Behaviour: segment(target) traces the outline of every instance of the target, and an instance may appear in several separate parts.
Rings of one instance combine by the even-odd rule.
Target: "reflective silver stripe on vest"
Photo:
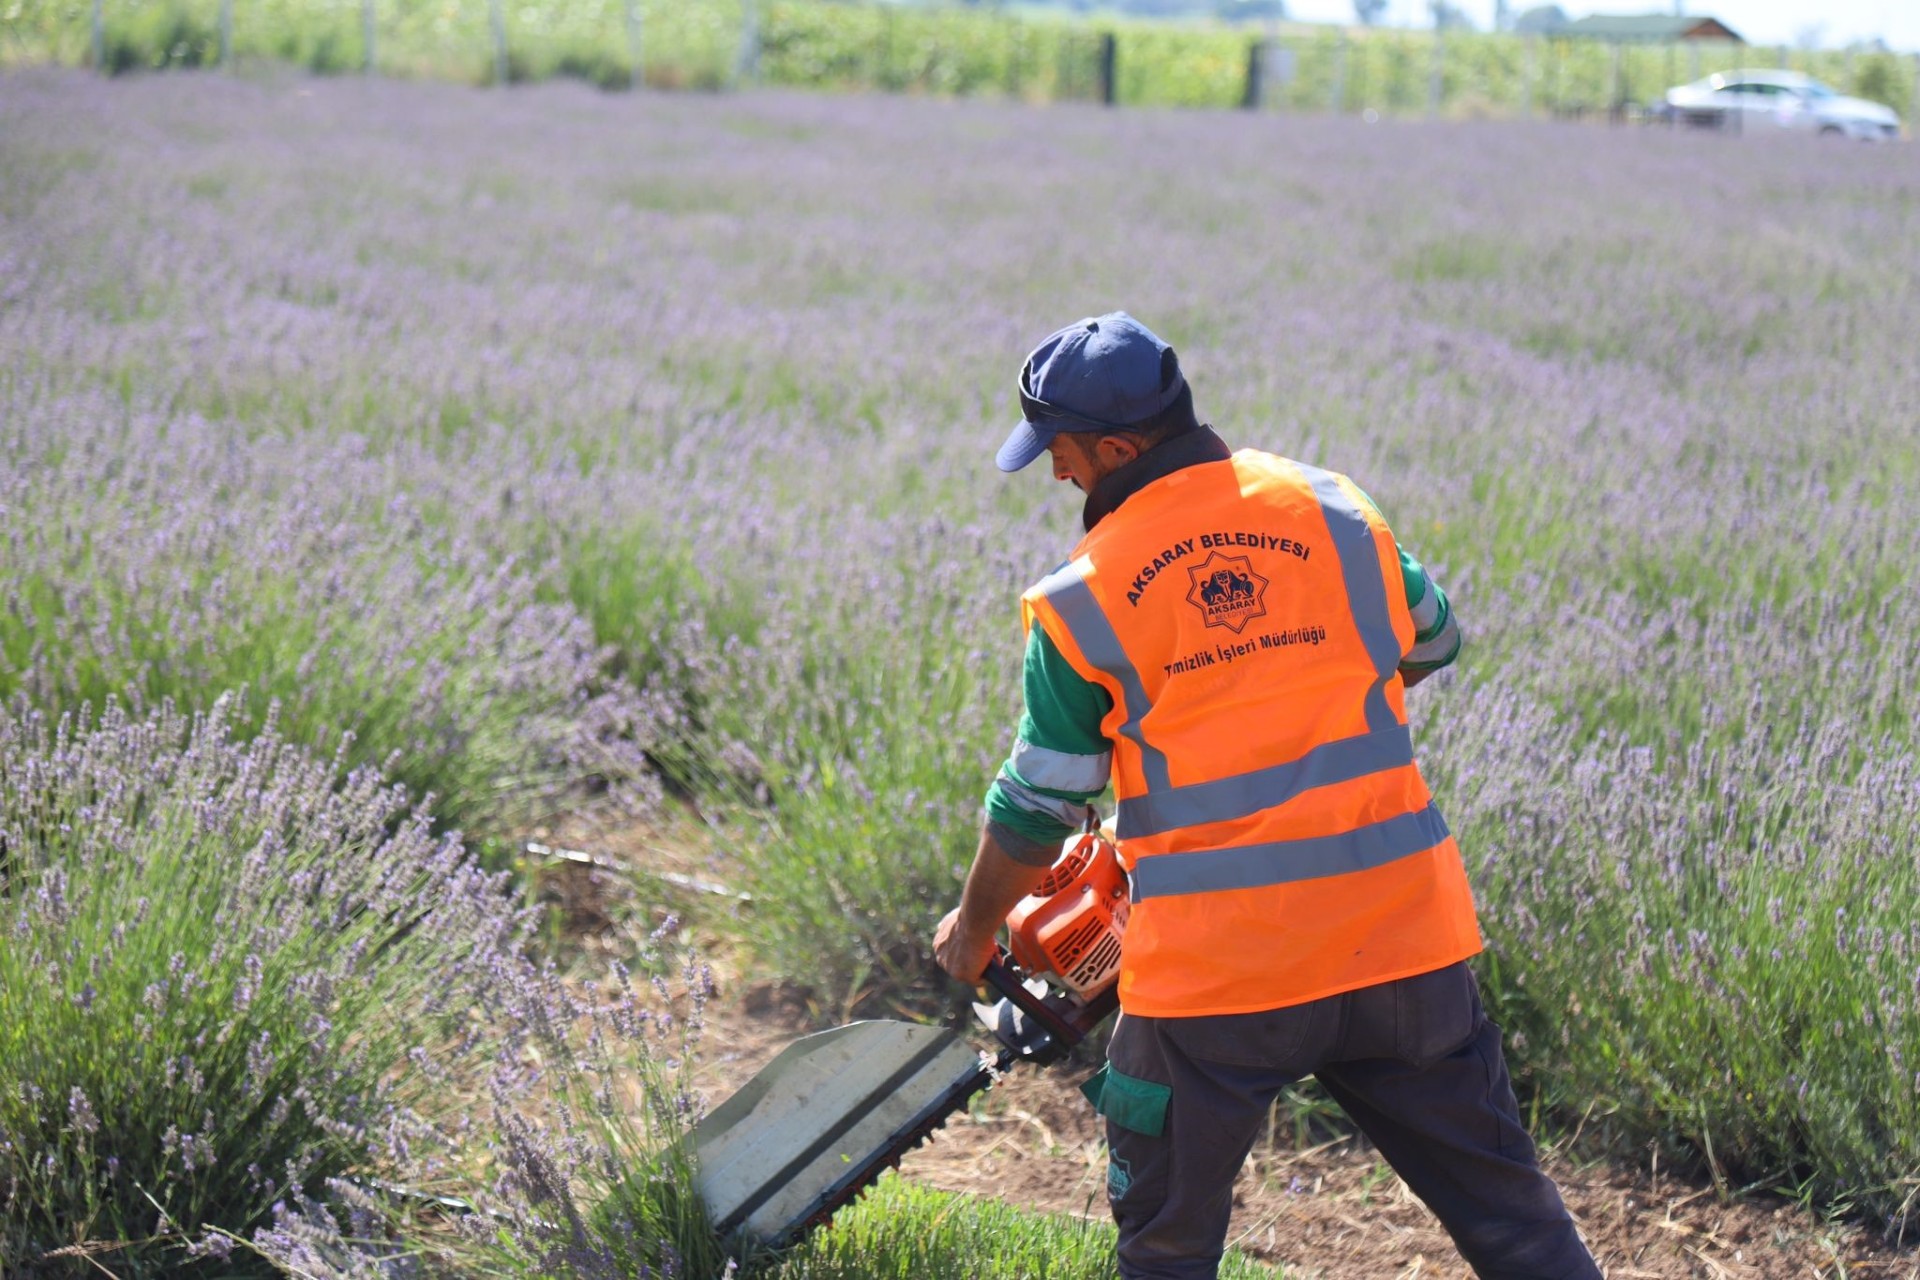
[[[1398,722],[1385,696],[1385,685],[1396,670],[1402,657],[1398,638],[1394,633],[1385,579],[1373,531],[1366,517],[1332,473],[1301,463],[1295,463],[1313,488],[1331,532],[1351,610],[1362,641],[1374,665],[1377,679],[1365,698],[1366,721],[1370,730],[1381,731]]]
[[[1197,852],[1160,854],[1139,857],[1132,873],[1133,900],[1265,887],[1368,870],[1426,851],[1443,842],[1450,832],[1434,804],[1425,809],[1335,835]]]
[[[1119,801],[1116,834],[1120,839],[1157,834],[1184,827],[1241,819],[1285,803],[1306,790],[1352,780],[1414,763],[1409,727],[1398,723],[1387,729],[1321,744],[1295,760],[1213,781],[1174,787]]]
[[[1056,751],[1017,739],[1012,750],[1010,763],[1020,778],[1031,787],[1081,793],[1096,793],[1105,789],[1110,775],[1111,753],[1079,754]]]
[[[1138,747],[1147,790],[1165,789],[1171,784],[1165,755],[1144,739],[1141,722],[1150,705],[1139,675],[1125,653],[1113,628],[1085,580],[1084,573],[1077,563],[1071,562],[1040,582],[1036,589],[1054,608],[1088,663],[1114,678],[1120,687],[1126,718],[1119,731]]]

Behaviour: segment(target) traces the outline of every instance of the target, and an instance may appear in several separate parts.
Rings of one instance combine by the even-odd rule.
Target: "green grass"
[[[1107,1280],[1115,1274],[1113,1228],[1110,1221],[1024,1211],[993,1200],[931,1190],[889,1175],[770,1274],[769,1280]],[[1230,1250],[1222,1260],[1221,1280],[1262,1280],[1287,1274]]]

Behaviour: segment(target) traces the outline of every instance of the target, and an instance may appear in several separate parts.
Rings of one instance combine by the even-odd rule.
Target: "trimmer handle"
[[[1028,989],[1020,972],[1005,947],[996,943],[996,953],[982,974],[985,982],[1045,1030],[1061,1051],[1070,1048],[1084,1038],[1085,1030],[1071,1022],[1041,997]]]

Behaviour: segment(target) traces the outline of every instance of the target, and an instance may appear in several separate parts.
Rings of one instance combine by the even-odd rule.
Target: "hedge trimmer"
[[[956,1030],[891,1020],[854,1022],[798,1039],[700,1122],[693,1134],[698,1192],[721,1235],[743,1234],[768,1247],[792,1244],[850,1202],[962,1107],[1020,1061],[1044,1066],[1064,1056],[1116,1008],[1121,941],[1128,910],[1128,884],[1111,842],[1092,830],[1069,841],[1043,883],[1008,918],[1011,953],[1001,950],[983,976],[1000,998],[973,1011],[997,1044],[992,1051],[977,1050]]]

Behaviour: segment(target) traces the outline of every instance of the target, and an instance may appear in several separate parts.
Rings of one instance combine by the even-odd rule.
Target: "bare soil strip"
[[[1825,1221],[1777,1195],[1722,1196],[1710,1183],[1613,1162],[1579,1163],[1550,1151],[1547,1163],[1609,1280],[1840,1280],[1844,1277],[1920,1280],[1920,1253],[1886,1248],[1867,1229]],[[1249,1254],[1284,1265],[1302,1280],[1473,1280],[1435,1219],[1363,1140],[1345,1139],[1309,1149],[1258,1148],[1236,1187],[1231,1243]],[[1019,1206],[1105,1218],[1105,1155],[1098,1121],[1075,1087],[1081,1071],[1065,1066],[1044,1071],[1019,1068],[902,1162],[901,1174],[939,1189],[991,1196]],[[743,993],[723,991],[709,1022],[699,1087],[710,1104],[723,1098],[794,1037],[816,1028],[764,987]]]
[[[1701,1178],[1613,1161],[1581,1162],[1550,1149],[1545,1161],[1610,1280],[1920,1280],[1920,1249],[1887,1247],[1871,1229],[1828,1221],[1775,1194],[1728,1195]],[[1282,1134],[1278,1143],[1258,1146],[1236,1188],[1230,1243],[1305,1280],[1473,1280],[1437,1222],[1363,1140],[1350,1138],[1296,1151]],[[1066,1064],[1046,1071],[1018,1068],[901,1163],[901,1174],[938,1189],[995,1197],[1024,1208],[1105,1217],[1105,1157],[1099,1122],[1075,1087],[1086,1071]],[[744,985],[723,976],[717,998],[709,1005],[696,1084],[709,1107],[726,1097],[794,1038],[820,1028],[819,1019],[777,988]],[[548,894],[562,908],[568,935],[586,950],[627,951],[645,922],[618,923],[632,903],[633,882],[619,870],[576,864],[560,865],[544,878]],[[673,849],[678,842],[635,832],[573,829],[554,832],[554,844],[571,836],[621,864],[711,876],[711,864]]]

